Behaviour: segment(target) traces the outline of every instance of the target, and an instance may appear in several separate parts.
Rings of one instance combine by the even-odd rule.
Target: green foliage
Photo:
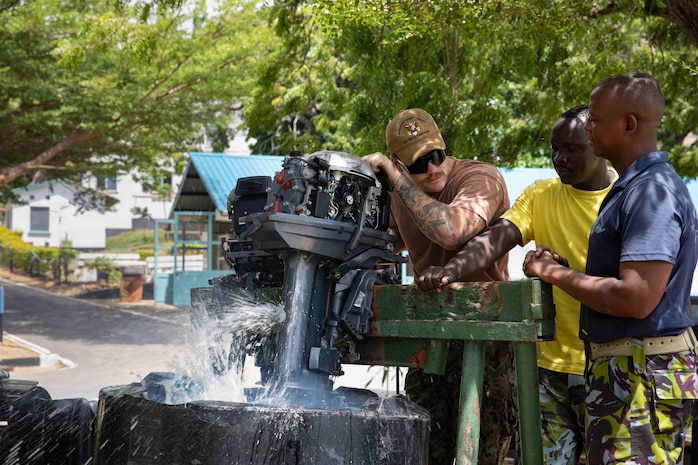
[[[681,145],[676,145],[671,148],[670,156],[677,171],[683,174],[683,176],[690,179],[698,177],[698,146],[695,145],[688,147]]]
[[[0,225],[0,262],[3,266],[35,275],[53,278],[60,276],[61,268],[68,262],[75,258],[79,252],[71,248],[70,242],[61,242],[61,248],[38,246],[22,241],[22,232],[10,230]]]
[[[59,252],[62,256],[69,260],[74,259],[81,253],[77,250],[73,249],[73,245],[71,240],[66,237],[60,241]]]
[[[631,1],[615,2],[603,13],[592,0],[572,1],[496,0],[485,2],[434,0],[428,2],[356,0],[352,2],[287,0],[275,2],[269,14],[286,48],[267,58],[250,104],[245,107],[245,123],[257,141],[256,150],[265,153],[284,153],[292,147],[307,151],[323,147],[360,154],[385,150],[384,127],[394,114],[405,107],[423,107],[435,116],[453,156],[486,160],[502,166],[549,166],[548,135],[554,121],[565,109],[587,101],[594,85],[609,74],[640,70],[653,74],[663,83],[668,106],[660,138],[680,173],[693,177],[698,170],[694,147],[679,148],[686,135],[698,132],[698,74],[695,67],[698,53],[691,31],[670,20],[666,5],[650,1],[644,11]]]
[[[115,211],[117,200],[110,196],[104,194],[97,190],[81,186],[74,183],[69,183],[73,188],[74,195],[70,202],[77,207],[76,210],[76,214],[80,214],[91,210],[103,213],[109,211]]]
[[[144,260],[149,257],[153,257],[154,255],[154,250],[155,249],[152,248],[148,249],[136,249],[134,252],[139,254],[139,258],[140,260]]]
[[[105,250],[111,252],[128,252],[133,251],[137,252],[148,249],[152,253],[154,245],[154,232],[151,228],[141,231],[130,231],[106,238]],[[163,229],[158,232],[159,245],[165,244],[166,240],[166,233]]]
[[[226,131],[240,102],[249,94],[258,60],[275,48],[275,40],[259,13],[257,3],[249,0],[218,1],[215,8],[199,0],[182,1],[134,2],[103,0],[76,2],[65,0],[45,0],[41,2],[17,2],[0,13],[0,134],[0,185],[23,186],[39,172],[44,176],[78,180],[85,172],[103,177],[126,173],[137,166],[145,171],[144,181],[156,185],[163,172],[177,163],[169,154],[187,152],[200,142],[205,133],[215,134],[218,147],[224,145],[231,132]]]
[[[668,106],[659,137],[681,175],[697,176],[696,146],[685,143],[698,131],[698,34],[690,21],[682,23],[677,12],[696,0],[599,2],[592,1],[534,0],[431,0],[427,2],[408,0],[286,0],[282,1],[222,0],[214,4],[200,0],[97,0],[90,2],[46,0],[39,2],[9,2],[0,9],[0,134],[0,187],[26,185],[39,175],[77,180],[86,172],[109,177],[139,167],[139,180],[149,190],[172,195],[161,179],[184,168],[184,154],[206,139],[218,151],[226,146],[237,130],[247,130],[255,153],[286,154],[293,148],[305,152],[326,149],[362,154],[385,150],[384,125],[403,107],[424,107],[436,117],[452,156],[483,159],[504,166],[549,166],[548,134],[555,118],[567,108],[586,101],[595,84],[608,74],[638,70],[654,74],[664,86]],[[231,128],[232,115],[241,108],[244,121],[240,128]]]
[[[85,261],[85,267],[88,268],[96,269],[98,276],[101,275],[106,277],[107,284],[114,285],[120,282],[122,275],[118,268],[115,264],[114,261],[106,257],[97,257],[93,259]]]
[[[22,241],[22,232],[8,229],[3,226],[0,226],[0,244],[2,244],[4,248],[10,247],[14,248],[27,247],[30,245]]]
[[[243,126],[256,141],[253,149],[254,153],[277,154],[286,154],[294,148],[306,153],[324,149],[348,151],[354,144],[354,138],[347,118],[342,115],[345,102],[352,97],[349,89],[342,86],[344,75],[350,71],[329,45],[332,39],[316,29],[311,19],[301,11],[291,17],[287,15],[279,15],[277,10],[271,10],[279,32],[284,33],[281,24],[299,28],[297,35],[285,34],[285,47],[267,56],[260,66],[257,81],[248,103],[243,110],[244,121]]]

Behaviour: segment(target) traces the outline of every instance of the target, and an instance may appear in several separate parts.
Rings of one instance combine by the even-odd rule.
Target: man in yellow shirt
[[[565,112],[554,125],[550,137],[552,162],[559,177],[535,181],[518,197],[514,205],[486,230],[471,240],[443,267],[432,267],[424,271],[416,280],[417,288],[426,291],[435,290],[451,282],[456,282],[484,268],[517,245],[524,245],[533,240],[540,246],[548,246],[567,259],[570,267],[581,271],[585,269],[589,231],[598,214],[599,207],[616,178],[616,173],[608,168],[605,160],[595,156],[584,128],[588,115],[588,105],[580,105]],[[538,343],[539,389],[543,430],[543,448],[547,465],[577,464],[584,447],[584,348],[579,336],[580,303],[556,287],[552,291],[556,308],[556,339]]]

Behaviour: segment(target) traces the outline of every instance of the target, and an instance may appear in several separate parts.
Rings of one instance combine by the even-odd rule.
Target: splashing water
[[[202,296],[192,295],[192,330],[189,336],[188,351],[183,353],[176,365],[180,365],[176,371],[194,379],[201,383],[200,394],[190,393],[187,400],[212,400],[242,402],[246,401],[244,389],[249,382],[244,379],[252,367],[245,363],[247,356],[256,346],[264,344],[269,337],[275,335],[280,325],[285,321],[286,314],[281,304],[260,303],[244,291],[234,294],[225,293],[211,289],[209,295]]]
[[[247,355],[280,346],[279,333],[286,332],[290,346],[300,347],[303,337],[290,329],[295,311],[305,307],[287,302],[288,306],[259,302],[242,289],[236,288],[231,292],[217,288],[205,288],[192,293],[192,322],[189,343],[183,348],[176,373],[150,373],[140,384],[102,389],[99,401],[109,420],[102,423],[99,437],[105,442],[97,445],[100,461],[106,465],[121,464],[126,444],[148,445],[128,452],[129,457],[162,457],[166,463],[193,463],[210,464],[233,463],[349,463],[426,464],[429,420],[428,413],[400,396],[382,399],[369,390],[346,388],[331,390],[307,389],[304,383],[293,384],[283,363],[264,375],[267,386],[249,390],[244,379]],[[159,440],[176,431],[177,437],[172,441]],[[276,366],[278,361],[276,352],[271,358]],[[416,438],[405,444],[404,437]],[[125,438],[117,442],[108,438]]]

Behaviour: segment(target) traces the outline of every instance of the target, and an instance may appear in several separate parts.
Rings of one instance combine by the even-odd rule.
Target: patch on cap
[[[406,166],[410,166],[420,157],[434,150],[445,150],[445,144],[440,132],[432,116],[424,110],[415,108],[402,111],[392,119],[386,128],[386,142],[389,151],[400,159]]]

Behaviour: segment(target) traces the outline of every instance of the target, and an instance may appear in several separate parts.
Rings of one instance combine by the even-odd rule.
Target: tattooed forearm
[[[430,239],[448,249],[455,249],[460,247],[482,227],[485,223],[475,214],[473,220],[469,220],[464,224],[454,225],[454,220],[451,209],[448,205],[433,199],[426,194],[405,178],[401,176],[395,184],[396,192],[408,208],[413,219],[421,231]]]
[[[421,208],[410,211],[413,218],[423,232],[429,237],[437,237],[440,231],[447,232],[451,234],[453,233],[448,212],[446,205],[427,197],[429,201],[423,204]]]
[[[427,201],[432,199],[428,197],[425,193],[415,186],[403,176],[399,176],[394,187],[399,196],[410,210],[414,210],[418,205],[420,206]]]

